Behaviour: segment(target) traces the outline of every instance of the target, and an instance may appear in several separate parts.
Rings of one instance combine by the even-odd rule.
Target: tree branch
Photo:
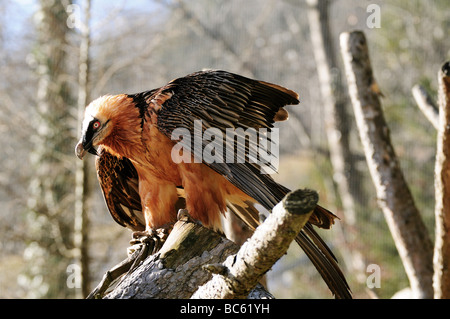
[[[191,298],[212,298],[216,299],[245,298],[262,277],[273,265],[276,261],[284,255],[292,241],[307,222],[317,204],[318,196],[316,192],[307,190],[298,190],[288,194],[283,200],[273,208],[272,212],[266,219],[263,224],[259,226],[253,235],[241,248],[237,254],[228,257],[223,264],[215,265],[209,270],[215,274],[211,280],[197,290]]]
[[[247,298],[274,298],[258,282],[277,260],[285,254],[291,242],[308,220],[318,201],[318,196],[316,192],[308,190],[297,190],[290,193],[274,208],[272,213],[256,230],[253,235],[241,248],[221,235],[194,222],[190,222],[184,217],[177,222],[160,251],[156,254],[150,256],[120,282],[105,298]]]
[[[381,93],[375,80],[371,66],[366,39],[363,32],[356,31],[349,33],[342,33],[340,39],[341,49],[347,76],[348,85],[356,120],[371,176],[376,188],[378,203],[384,214],[409,279],[413,293],[416,298],[433,298],[432,279],[433,274],[432,259],[432,243],[405,179],[398,160],[391,142],[389,129],[384,118],[379,97]]]
[[[425,89],[425,88],[420,85],[415,85],[412,89],[412,93],[415,100],[417,104],[420,109],[435,128],[439,130],[439,110],[435,103],[431,97]]]
[[[450,62],[446,62],[441,69],[439,73],[439,118],[435,175],[435,183],[436,205],[435,209],[436,229],[436,234],[434,254],[434,275],[433,282],[435,298],[450,299],[450,267],[449,263],[450,259],[450,177],[448,173],[450,170],[450,145],[449,141],[450,131]]]

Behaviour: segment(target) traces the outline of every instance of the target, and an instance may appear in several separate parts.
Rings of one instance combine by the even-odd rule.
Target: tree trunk
[[[433,282],[435,298],[450,299],[450,178],[449,174],[450,170],[450,142],[449,138],[450,134],[450,62],[446,62],[441,69],[439,73],[439,118],[435,175],[436,208],[435,206],[436,232],[434,255],[434,275]]]
[[[353,152],[351,151],[349,139],[350,123],[347,112],[347,99],[341,80],[341,73],[337,64],[337,57],[334,47],[334,42],[330,28],[329,13],[329,0],[308,0],[308,13],[310,33],[324,108],[325,125],[330,158],[333,170],[333,179],[336,186],[341,203],[344,217],[343,232],[346,244],[346,250],[344,254],[347,267],[350,268],[360,282],[366,281],[366,267],[363,255],[358,249],[356,229],[356,204],[358,198],[362,207],[366,206],[366,196],[361,185],[362,177],[360,172],[356,169]]]
[[[117,286],[104,297],[109,298],[248,298],[274,298],[258,282],[277,260],[285,254],[291,242],[308,220],[318,201],[317,193],[309,190],[297,190],[290,193],[274,208],[272,212],[256,230],[251,238],[241,247],[215,232],[191,221],[185,216],[178,221],[161,249],[158,253],[150,256],[138,267],[125,276]]]
[[[354,167],[353,162],[353,158],[349,143],[349,121],[347,117],[346,106],[346,98],[341,84],[332,37],[330,30],[328,14],[329,0],[308,0],[308,14],[311,38],[320,86],[320,89],[324,107],[325,125],[330,153],[330,158],[333,168],[333,178],[338,190],[342,203],[343,209],[347,223],[354,225],[356,217],[355,208],[355,197],[364,197],[362,196],[354,196],[352,192],[359,192],[351,188],[351,180],[356,181],[360,180],[360,175]]]
[[[69,90],[66,48],[68,44],[66,37],[69,31],[66,22],[67,17],[64,4],[60,1],[41,0],[39,11],[36,17],[38,45],[35,51],[39,81],[38,85],[36,110],[38,114],[37,118],[32,119],[38,133],[29,137],[34,146],[29,156],[34,174],[30,181],[28,203],[29,214],[27,220],[29,221],[28,234],[39,248],[29,250],[40,253],[33,256],[31,261],[33,265],[30,277],[41,278],[42,282],[31,280],[39,283],[34,294],[31,286],[29,290],[33,297],[54,296],[64,297],[56,294],[61,283],[54,279],[64,278],[68,260],[71,256],[71,223],[72,217],[67,215],[67,204],[73,191],[73,176],[65,161],[65,155],[73,153],[70,128],[67,124],[71,119],[69,108],[73,103]]]
[[[371,176],[375,185],[379,205],[383,212],[408,276],[414,297],[419,298],[433,298],[432,279],[433,274],[432,257],[432,243],[401,170],[399,163],[391,143],[389,129],[385,121],[379,98],[380,92],[372,72],[366,39],[363,32],[356,31],[349,33],[343,33],[340,38],[341,48],[351,97],[356,120]]]
[[[89,161],[80,161],[74,156],[74,160],[76,165],[75,180],[75,208],[74,233],[75,259],[80,268],[78,281],[81,285],[81,289],[77,289],[77,298],[84,298],[90,293],[89,248],[89,240],[88,236],[89,230],[89,221],[87,213],[87,204],[90,194],[88,169]],[[89,100],[89,73],[90,29],[89,25],[90,21],[90,0],[84,0],[84,22],[80,24],[81,40],[79,51],[78,93],[78,136],[80,135],[82,122],[85,108]]]

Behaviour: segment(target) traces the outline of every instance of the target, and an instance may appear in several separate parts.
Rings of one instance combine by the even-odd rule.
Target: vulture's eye
[[[100,121],[95,121],[92,125],[93,129],[96,130],[99,128],[100,128],[101,124]]]

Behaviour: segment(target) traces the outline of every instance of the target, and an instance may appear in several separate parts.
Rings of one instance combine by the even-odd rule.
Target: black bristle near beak
[[[96,156],[98,156],[98,154],[97,149],[91,146],[91,147],[87,149],[87,152]]]

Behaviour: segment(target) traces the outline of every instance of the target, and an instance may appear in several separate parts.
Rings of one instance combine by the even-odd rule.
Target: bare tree
[[[313,47],[313,51],[316,63],[322,99],[324,103],[325,127],[327,135],[331,162],[333,166],[334,175],[334,180],[338,188],[342,202],[347,224],[354,224],[356,219],[355,204],[355,198],[361,196],[352,196],[351,179],[354,178],[358,180],[359,175],[352,164],[353,158],[349,143],[349,120],[346,113],[346,97],[339,77],[338,70],[337,59],[334,48],[334,44],[330,28],[328,14],[329,4],[329,0],[308,0],[308,14],[310,29],[311,40]]]
[[[74,224],[74,236],[75,258],[81,269],[79,273],[80,277],[78,281],[81,285],[80,290],[77,290],[78,294],[78,298],[86,297],[90,291],[90,285],[89,240],[88,241],[89,230],[88,207],[88,200],[90,196],[90,192],[89,173],[88,169],[89,161],[78,161],[74,156],[74,161],[76,161],[75,178],[75,200],[74,213],[75,217]],[[78,113],[78,132],[81,133],[81,124],[83,119],[85,107],[88,103],[89,99],[90,83],[89,84],[90,61],[89,57],[90,49],[90,20],[91,0],[84,0],[84,21],[80,21],[80,27],[81,39],[79,53],[78,88],[78,99],[77,103]]]
[[[321,95],[323,102],[325,127],[329,151],[329,156],[332,166],[333,179],[342,207],[344,220],[341,226],[344,240],[346,244],[343,254],[346,265],[360,282],[366,282],[366,260],[357,242],[360,236],[357,232],[357,207],[358,202],[363,206],[367,205],[366,197],[362,188],[357,186],[362,184],[362,176],[356,167],[355,156],[350,146],[350,134],[351,122],[347,113],[347,98],[341,78],[341,72],[337,60],[329,18],[330,0],[308,0],[308,15],[312,47],[316,63]]]
[[[30,273],[31,277],[45,278],[38,288],[38,295],[59,294],[53,290],[59,283],[55,274],[65,272],[67,263],[58,263],[72,257],[71,244],[71,216],[66,213],[72,202],[73,177],[68,165],[68,159],[67,154],[71,153],[71,132],[67,124],[72,119],[68,107],[74,103],[70,92],[67,75],[68,68],[66,50],[68,45],[67,38],[69,30],[66,24],[67,15],[65,9],[65,2],[57,1],[41,0],[38,15],[37,29],[39,46],[36,52],[37,67],[39,79],[37,94],[37,117],[33,123],[36,127],[37,134],[32,137],[33,149],[30,155],[33,174],[30,184],[28,205],[29,211],[29,235],[34,242],[28,252],[35,252],[33,259],[34,266]]]

